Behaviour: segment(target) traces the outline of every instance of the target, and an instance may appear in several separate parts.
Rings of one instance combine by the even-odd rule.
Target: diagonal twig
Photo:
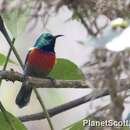
[[[7,55],[4,66],[3,67],[3,71],[6,70],[7,65],[9,60],[10,54],[11,56],[12,49],[10,48]],[[13,37],[12,44],[13,45],[15,41],[15,40]],[[1,87],[2,80],[0,80],[0,85]]]
[[[48,112],[50,115],[50,117],[52,117],[56,115],[71,109],[78,106],[88,102],[92,100],[90,99],[97,99],[101,97],[109,95],[108,91],[104,89],[103,92],[98,92],[100,93],[96,95],[98,96],[93,97],[93,94],[94,96],[95,92],[93,92],[89,94],[74,100],[69,102],[62,105],[60,105],[51,109],[48,110]],[[40,113],[33,114],[31,115],[27,115],[19,117],[19,119],[23,122],[31,121],[40,120],[46,118],[45,115],[40,112]]]

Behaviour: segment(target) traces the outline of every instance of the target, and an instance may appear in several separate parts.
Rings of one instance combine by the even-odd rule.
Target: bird
[[[49,73],[53,68],[55,64],[56,60],[55,46],[56,40],[59,36],[60,37],[64,35],[57,35],[55,36],[49,33],[42,33],[38,38],[36,41],[34,45],[29,51],[26,57],[24,67],[24,77],[30,76],[34,77],[43,78],[47,78]],[[20,90],[16,97],[16,99],[15,101],[19,108],[21,108],[25,107],[29,103],[32,91],[32,87],[26,85],[25,82],[23,82]]]

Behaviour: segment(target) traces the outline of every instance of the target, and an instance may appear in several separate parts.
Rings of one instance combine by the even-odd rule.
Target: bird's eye
[[[47,38],[52,38],[52,35],[47,35]]]
[[[53,38],[51,36],[47,36],[48,39]]]

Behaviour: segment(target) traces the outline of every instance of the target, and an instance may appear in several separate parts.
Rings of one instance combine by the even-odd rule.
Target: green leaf
[[[2,16],[3,16],[5,24],[14,37],[16,37],[22,33],[24,31],[28,21],[29,12],[31,12],[29,10],[25,10],[24,12],[17,9],[18,10],[14,10],[11,12],[4,13]]]
[[[115,29],[120,28],[118,27],[123,28],[127,28],[129,24],[128,25],[128,21],[121,18],[116,18],[118,19],[113,20],[111,23],[112,28]]]
[[[77,13],[73,12],[72,17],[71,16],[72,20],[76,20],[74,19],[78,20],[76,21],[80,20],[79,15],[78,17]]]
[[[67,127],[62,130],[85,130],[85,126],[84,128],[82,121],[83,123],[83,119],[79,121],[74,123]]]
[[[69,130],[85,130],[85,126],[84,128],[81,120],[80,122],[75,123]]]
[[[4,64],[6,60],[6,56],[4,54],[0,53],[0,65],[4,65]],[[15,62],[14,61],[9,59],[9,62],[15,64]]]
[[[130,130],[130,128],[128,127],[123,127],[122,130]]]
[[[27,128],[23,125],[21,121],[8,112],[7,113],[7,114],[10,119],[13,123],[16,129],[17,130],[27,130]],[[11,130],[11,129],[8,123],[4,117],[2,112],[0,112],[0,130]]]
[[[49,76],[53,78],[57,79],[61,80],[59,79],[66,80],[80,80],[84,79],[84,76],[80,69],[72,62],[66,59],[59,58],[58,57],[57,62],[54,68],[51,72]]]

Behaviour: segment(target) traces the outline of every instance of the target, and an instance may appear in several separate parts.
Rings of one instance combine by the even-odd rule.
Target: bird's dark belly
[[[26,68],[25,66],[25,72],[24,70],[25,74],[26,75],[36,77],[42,78],[46,77],[49,73],[50,71],[48,70],[44,70],[36,67],[32,65],[27,64]]]

